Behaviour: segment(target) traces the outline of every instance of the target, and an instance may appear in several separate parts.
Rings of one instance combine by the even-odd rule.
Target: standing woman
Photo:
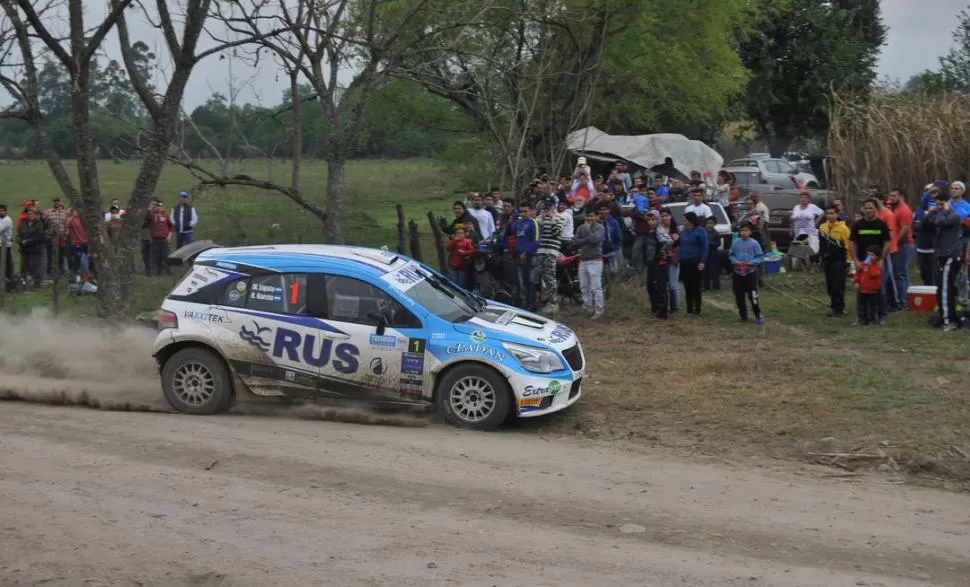
[[[727,210],[730,204],[730,196],[732,188],[732,182],[730,174],[725,170],[721,169],[718,173],[716,179],[716,183],[711,196],[710,201],[719,203]]]
[[[687,212],[684,216],[684,228],[681,232],[678,244],[680,252],[681,276],[684,284],[687,316],[700,317],[702,296],[702,279],[708,253],[708,235],[695,213]]]
[[[811,196],[809,192],[804,191],[799,194],[800,201],[793,209],[791,215],[791,235],[793,240],[807,240],[813,255],[819,252],[818,224],[817,220],[825,214],[823,210],[811,202]]]
[[[668,275],[670,307],[670,312],[673,313],[679,311],[680,293],[680,276],[679,249],[676,245],[679,239],[679,230],[668,208],[663,208],[660,213],[660,229],[669,236],[673,244],[670,250],[670,254],[668,268]]]

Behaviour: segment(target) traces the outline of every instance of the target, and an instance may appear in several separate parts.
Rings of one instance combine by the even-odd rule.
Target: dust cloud
[[[93,320],[80,320],[54,316],[48,311],[37,310],[26,316],[0,315],[0,400],[82,407],[112,411],[134,411],[176,413],[162,396],[159,375],[151,352],[157,332],[153,328],[135,324],[115,324]],[[337,406],[308,403],[236,403],[231,410],[232,414],[346,422],[364,424],[420,427],[430,424],[429,418],[407,413],[388,413],[375,410],[365,405]]]
[[[128,324],[123,325],[56,317],[47,312],[36,310],[29,315],[15,316],[0,314],[0,399],[59,405],[75,405],[108,410],[154,411],[167,412],[172,411],[162,397],[158,376],[151,351],[156,332],[143,326]]]

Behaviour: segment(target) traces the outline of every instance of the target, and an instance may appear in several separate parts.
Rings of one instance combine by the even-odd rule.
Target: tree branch
[[[81,64],[87,64],[98,50],[106,35],[115,24],[124,11],[132,4],[133,0],[115,0],[111,10],[89,39],[87,49],[81,57]]]

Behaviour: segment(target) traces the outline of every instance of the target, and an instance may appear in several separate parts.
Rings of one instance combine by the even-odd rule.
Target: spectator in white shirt
[[[685,214],[692,212],[697,216],[702,227],[705,218],[713,217],[713,212],[709,206],[704,201],[704,191],[699,188],[692,188],[689,193],[692,203],[685,207]]]
[[[468,212],[478,223],[480,235],[482,240],[488,240],[495,233],[495,225],[494,218],[490,212],[483,208],[483,199],[481,195],[476,193],[471,197],[472,207]]]

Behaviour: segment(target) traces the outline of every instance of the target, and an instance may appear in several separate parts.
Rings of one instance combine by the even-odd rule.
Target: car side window
[[[307,314],[307,276],[303,274],[269,274],[235,281],[228,284],[221,303],[229,307],[246,308],[260,311],[285,314]]]
[[[414,315],[380,288],[358,279],[343,276],[325,275],[326,303],[325,318],[333,320],[374,326],[378,324],[377,316],[383,316],[388,327],[405,328],[421,328],[421,323]]]

